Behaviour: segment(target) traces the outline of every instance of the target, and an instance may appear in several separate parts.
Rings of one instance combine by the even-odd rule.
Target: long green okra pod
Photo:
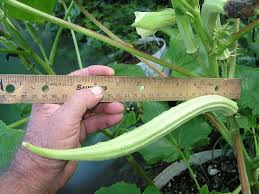
[[[237,112],[238,108],[235,102],[224,97],[215,95],[209,95],[192,99],[181,104],[166,111],[160,115],[149,122],[139,127],[134,130],[124,134],[106,142],[102,142],[95,145],[80,148],[64,150],[55,150],[38,147],[26,142],[23,143],[23,146],[32,152],[41,156],[54,159],[67,160],[82,160],[95,161],[112,159],[120,157],[135,152],[161,138],[171,132],[178,127],[183,124],[200,114],[207,112],[220,110],[226,115],[232,115]]]

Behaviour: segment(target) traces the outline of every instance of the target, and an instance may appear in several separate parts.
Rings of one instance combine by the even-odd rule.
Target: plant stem
[[[223,61],[219,64],[221,65],[222,76],[223,78],[227,78],[228,76],[228,70],[227,63]]]
[[[49,74],[55,74],[55,73],[51,67],[44,61],[32,50],[30,48],[26,42],[23,38],[20,33],[11,22],[7,17],[3,20],[3,22],[5,26],[8,30],[10,32],[16,37],[18,42],[23,49],[28,51],[34,60],[40,65],[41,65],[44,70]],[[0,10],[0,14],[2,12],[1,8]]]
[[[55,73],[51,66],[41,59],[35,52],[31,50],[30,53],[31,51],[31,55],[34,60],[40,65],[41,65],[42,68],[50,75],[55,75]]]
[[[225,140],[229,145],[232,145],[232,140],[231,135],[229,131],[225,125],[218,117],[215,113],[211,112],[209,113],[205,113],[206,118],[208,119],[212,126],[214,126],[220,133]]]
[[[241,185],[240,185],[232,192],[230,193],[233,194],[239,194],[240,193],[242,189]]]
[[[195,28],[195,29],[202,41],[205,49],[207,53],[208,59],[210,66],[210,73],[212,77],[219,77],[218,64],[217,60],[217,56],[213,51],[213,45],[212,41],[209,36],[209,35],[205,29],[204,28],[200,14],[200,10],[198,8],[194,9],[184,0],[174,0],[177,4],[181,10],[185,13],[189,13],[192,14],[193,18],[193,24]],[[171,0],[172,4],[174,4],[173,1],[173,0]]]
[[[24,49],[29,49],[29,46],[28,45],[20,33],[12,23],[9,19],[9,18],[5,16],[2,20],[2,22],[8,33],[10,33],[12,38],[15,37],[16,39],[15,43],[16,42],[20,44],[18,45],[22,46],[20,47]],[[0,10],[0,14],[3,15],[4,13],[1,8]]]
[[[75,3],[80,9],[83,14],[93,23],[109,36],[111,38],[115,40],[120,41],[123,43],[126,43],[121,39],[105,26],[100,22],[91,14],[84,8],[78,0],[73,0]]]
[[[13,54],[22,55],[26,55],[26,56],[30,54],[30,52],[26,51],[19,50],[7,49],[0,49],[0,53],[3,54]]]
[[[133,155],[130,154],[126,156],[126,158],[128,162],[139,175],[150,185],[152,185],[156,187],[154,184],[154,182],[152,180],[146,173],[143,169],[141,165],[136,161]],[[113,133],[107,129],[103,130],[102,129],[102,133],[108,137],[108,138],[113,139],[114,137]]]
[[[244,194],[251,194],[250,185],[247,173],[246,163],[245,162],[243,150],[244,149],[242,141],[240,134],[238,130],[238,125],[234,116],[232,116],[228,118],[228,119],[232,133],[233,143],[233,145],[235,149],[237,157],[237,161],[239,174],[240,182],[241,180],[242,192]]]
[[[245,194],[251,194],[250,186],[247,174],[246,169],[245,163],[242,150],[241,142],[241,138],[239,133],[238,132],[234,132],[233,136],[233,140],[234,144],[237,154],[237,160],[239,172],[239,175],[242,187],[242,193]]]
[[[51,51],[50,55],[49,60],[50,65],[53,65],[54,63],[54,57],[55,59],[57,49],[61,36],[64,29],[63,27],[60,27],[55,38]],[[72,1],[65,15],[64,20],[68,20],[67,19],[71,11],[74,4],[73,1]]]
[[[198,75],[193,73],[190,71],[182,67],[175,65],[173,65],[167,62],[162,60],[143,52],[128,46],[118,41],[116,41],[108,37],[102,35],[93,31],[74,24],[63,20],[33,8],[15,0],[6,0],[5,3],[20,10],[31,14],[39,17],[61,26],[61,27],[69,29],[97,39],[106,43],[110,45],[126,51],[132,54],[149,60],[162,65],[171,69],[179,72],[189,77],[197,77]]]
[[[38,46],[39,47],[43,57],[46,63],[48,63],[48,59],[44,48],[42,44],[42,42],[36,31],[33,26],[29,23],[25,23],[26,27],[34,41]]]
[[[9,125],[7,126],[11,128],[16,128],[28,122],[29,118],[29,117],[25,118],[24,118],[20,120]]]
[[[30,64],[32,63],[28,60],[30,59],[28,59],[24,56],[19,56],[21,63],[23,63],[26,69],[31,72],[35,74],[42,75],[42,73],[34,66],[36,65]]]
[[[234,78],[235,76],[235,72],[237,57],[236,58],[237,52],[238,43],[236,40],[233,47],[233,51],[230,63],[229,75],[227,76],[230,78]],[[239,31],[240,19],[235,19],[234,22],[234,33],[237,33]]]
[[[72,37],[76,53],[79,67],[81,70],[83,67],[82,61],[81,59],[80,52],[78,44],[75,33],[73,30],[70,30]],[[61,2],[64,8],[66,13],[68,12],[68,9],[64,1],[62,0],[61,1]],[[68,20],[71,24],[71,19],[69,15],[68,18]]]
[[[198,190],[199,190],[200,192],[201,188],[197,179],[196,180],[196,176],[191,167],[188,161],[183,152],[179,146],[176,140],[172,134],[168,134],[168,138],[170,139],[170,143],[172,140],[174,145],[173,146],[178,148],[178,150],[184,162],[188,169],[191,176],[195,183]]]
[[[134,46],[124,41],[119,37],[116,35],[110,30],[100,22],[91,14],[80,4],[78,0],[74,0],[74,1],[78,7],[79,7],[81,11],[87,18],[104,32],[111,38],[114,40],[119,41],[124,44],[125,44],[130,47],[134,48]],[[168,76],[161,71],[154,65],[149,61],[140,57],[135,56],[138,58],[138,59],[147,65],[159,75],[162,77],[166,77]]]
[[[258,156],[259,156],[259,153],[258,142],[255,129],[253,126],[252,129],[253,135],[255,147],[255,155]]]
[[[143,169],[141,165],[137,162],[133,156],[134,155],[129,154],[131,155],[127,155],[126,158],[129,163],[140,176],[150,185],[152,185],[156,187],[153,181],[152,180],[146,173]]]
[[[222,45],[214,52],[216,52],[218,56],[219,55],[223,52],[224,52],[224,50],[228,48],[234,43],[242,37],[247,33],[252,30],[258,26],[259,26],[259,19],[257,19],[251,23],[240,30],[237,33],[233,33],[231,37],[227,40],[227,44]]]

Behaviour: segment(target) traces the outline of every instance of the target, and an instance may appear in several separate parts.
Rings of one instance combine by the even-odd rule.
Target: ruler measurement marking
[[[239,98],[241,81],[236,79],[224,79],[202,78],[197,79],[167,78],[154,78],[132,77],[91,76],[87,77],[63,76],[46,76],[42,75],[38,76],[32,75],[0,75],[0,103],[18,103],[22,102],[33,103],[63,103],[74,92],[78,89],[77,86],[80,85],[87,88],[97,85],[104,87],[105,91],[104,101],[138,101],[142,100],[157,101],[169,101],[184,100],[203,95],[214,94],[223,95],[229,98],[233,98],[234,99]],[[9,84],[15,85],[16,90],[11,94],[6,92],[5,87]],[[48,90],[47,92],[43,90],[43,86],[48,86]]]

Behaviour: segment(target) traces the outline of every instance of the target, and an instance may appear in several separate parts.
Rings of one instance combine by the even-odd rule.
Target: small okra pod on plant
[[[198,45],[196,41],[195,42],[195,37],[193,31],[192,26],[188,17],[184,15],[177,15],[177,25],[180,33],[183,39],[185,46],[187,54],[188,53],[194,53],[198,51]]]
[[[191,119],[200,114],[213,111],[222,111],[227,116],[235,114],[238,109],[236,102],[233,101],[221,96],[213,95],[209,95],[192,99],[183,103],[164,112],[160,115],[147,123],[129,132],[123,134],[109,141],[98,143],[94,145],[85,147],[65,150],[55,150],[38,147],[24,141],[23,146],[32,152],[41,156],[53,159],[66,160],[79,160],[96,161],[113,159],[133,153],[163,137]]]
[[[178,6],[177,2],[172,1],[172,3],[176,11],[176,16],[177,26],[184,43],[186,50],[187,53],[194,53],[198,51],[198,46],[199,46],[197,41],[195,41],[195,36],[192,27],[192,19],[190,18],[191,16],[185,13],[184,13],[179,9],[178,8],[179,4]],[[191,2],[194,4],[194,1]]]

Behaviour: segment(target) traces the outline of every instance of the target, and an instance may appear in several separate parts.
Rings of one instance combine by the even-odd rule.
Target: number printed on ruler
[[[172,101],[187,100],[196,97],[206,95],[220,95],[232,99],[237,99],[240,97],[241,83],[240,79],[203,78],[160,78],[138,77],[97,76],[81,77],[62,75],[55,75],[51,76],[43,75],[28,75],[0,74],[0,104],[25,103],[63,103],[73,94],[78,90],[88,89],[98,85],[102,87],[104,91],[104,95],[103,102],[109,102],[118,101],[122,102],[129,101]]]

